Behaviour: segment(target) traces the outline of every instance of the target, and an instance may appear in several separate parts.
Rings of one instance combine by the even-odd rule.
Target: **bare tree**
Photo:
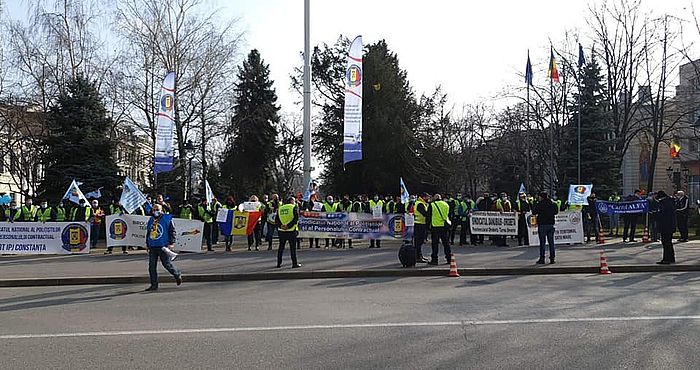
[[[284,195],[292,193],[296,189],[300,189],[303,185],[301,184],[302,180],[303,150],[303,139],[302,134],[303,126],[300,114],[286,114],[281,117],[281,121],[279,127],[279,151],[276,161],[275,176],[277,184],[278,190]]]

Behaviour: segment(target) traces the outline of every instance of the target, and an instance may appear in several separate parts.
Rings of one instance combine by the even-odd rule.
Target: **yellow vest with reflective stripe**
[[[46,222],[50,220],[51,216],[52,209],[49,207],[45,208],[47,209],[39,209],[37,212],[37,221],[42,222]]]
[[[418,211],[418,205],[422,204],[427,212],[428,210],[428,205],[425,201],[420,198],[416,201],[416,202],[414,210],[415,223],[423,225],[426,224],[426,217]]]
[[[445,201],[439,200],[431,203],[432,210],[431,219],[431,227],[442,227],[447,226],[446,220],[448,220],[449,206]]]
[[[293,220],[294,216],[294,210],[296,206],[293,204],[284,204],[279,207],[278,211],[278,215],[280,219],[282,225],[288,225]],[[292,225],[287,229],[280,229],[280,231],[287,231],[289,232],[298,230],[298,222]]]
[[[66,215],[65,208],[61,207],[57,207],[59,208],[56,208],[56,222],[62,222],[66,220]]]

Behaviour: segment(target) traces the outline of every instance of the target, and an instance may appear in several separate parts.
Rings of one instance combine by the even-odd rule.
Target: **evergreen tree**
[[[335,84],[328,90],[335,92],[331,99],[322,108],[322,120],[316,129],[314,135],[315,151],[321,155],[324,165],[323,180],[327,191],[339,193],[377,193],[397,194],[399,177],[403,176],[408,184],[417,183],[411,168],[415,155],[411,148],[415,148],[415,132],[418,120],[418,106],[413,92],[409,85],[406,72],[400,68],[397,55],[389,50],[386,42],[382,40],[367,47],[367,51],[363,58],[363,158],[359,161],[348,163],[344,170],[342,161],[343,153],[342,139],[343,131],[343,90],[334,88],[337,84],[337,75],[344,75],[347,48],[338,47],[334,50],[317,51],[314,60],[314,78],[318,83]]]
[[[269,65],[265,64],[258,51],[254,49],[249,54],[238,73],[238,82],[235,86],[234,93],[234,115],[231,122],[231,129],[232,137],[221,165],[221,171],[222,181],[229,184],[231,192],[239,196],[243,194],[258,194],[262,192],[272,190],[273,182],[271,175],[277,153],[277,138],[279,119],[277,101],[277,96],[269,76]]]
[[[581,97],[581,182],[585,184],[593,183],[594,191],[602,198],[620,190],[619,170],[616,166],[615,153],[611,150],[613,143],[609,134],[610,130],[609,114],[605,111],[604,92],[605,88],[599,65],[593,58],[589,63],[582,68],[581,85],[580,93]],[[563,144],[559,167],[562,173],[560,194],[568,194],[568,185],[577,183],[577,153],[578,143],[577,132],[578,106],[578,92],[571,108],[572,114],[569,122],[564,129],[563,136]]]
[[[113,156],[115,145],[107,136],[113,124],[109,117],[94,83],[80,75],[68,82],[67,89],[58,98],[56,105],[50,110],[47,123],[49,132],[46,139],[47,153],[44,159],[45,169],[45,176],[40,188],[40,194],[54,201],[62,197],[73,179],[83,182],[82,189],[89,192],[103,186],[103,195],[111,195],[121,182]]]

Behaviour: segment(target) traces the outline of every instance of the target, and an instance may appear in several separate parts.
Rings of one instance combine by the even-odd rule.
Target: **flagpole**
[[[577,174],[578,184],[581,184],[581,80],[581,68],[579,65],[579,75],[577,80],[578,94],[578,106],[577,129],[578,149],[577,156]]]
[[[527,99],[526,122],[526,135],[525,139],[526,143],[526,177],[525,181],[528,189],[531,188],[530,183],[530,161],[531,153],[530,140],[528,136],[530,127],[530,83],[526,81],[527,89]],[[528,60],[529,58],[529,51],[528,53]]]
[[[551,98],[550,121],[550,160],[550,178],[549,185],[550,195],[554,195],[554,135],[555,99],[553,87],[553,77],[550,71],[549,81],[550,79],[550,94]],[[550,69],[553,69],[553,47],[550,47]]]
[[[304,56],[303,79],[303,168],[304,184],[307,184],[311,176],[311,101],[311,96],[310,75],[311,71],[310,62],[310,0],[304,0]]]

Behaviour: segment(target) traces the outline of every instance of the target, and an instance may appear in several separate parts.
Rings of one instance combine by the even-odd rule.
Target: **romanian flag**
[[[553,47],[551,50],[551,54],[548,72],[548,76],[554,81],[558,83],[560,82],[559,77],[559,73],[557,67],[556,60],[553,51]]]
[[[680,144],[676,141],[673,141],[670,147],[670,154],[672,158],[679,158],[681,148]]]
[[[260,211],[243,212],[241,211],[234,211],[233,216],[231,234],[234,235],[251,235],[256,225],[260,219],[262,214]]]

